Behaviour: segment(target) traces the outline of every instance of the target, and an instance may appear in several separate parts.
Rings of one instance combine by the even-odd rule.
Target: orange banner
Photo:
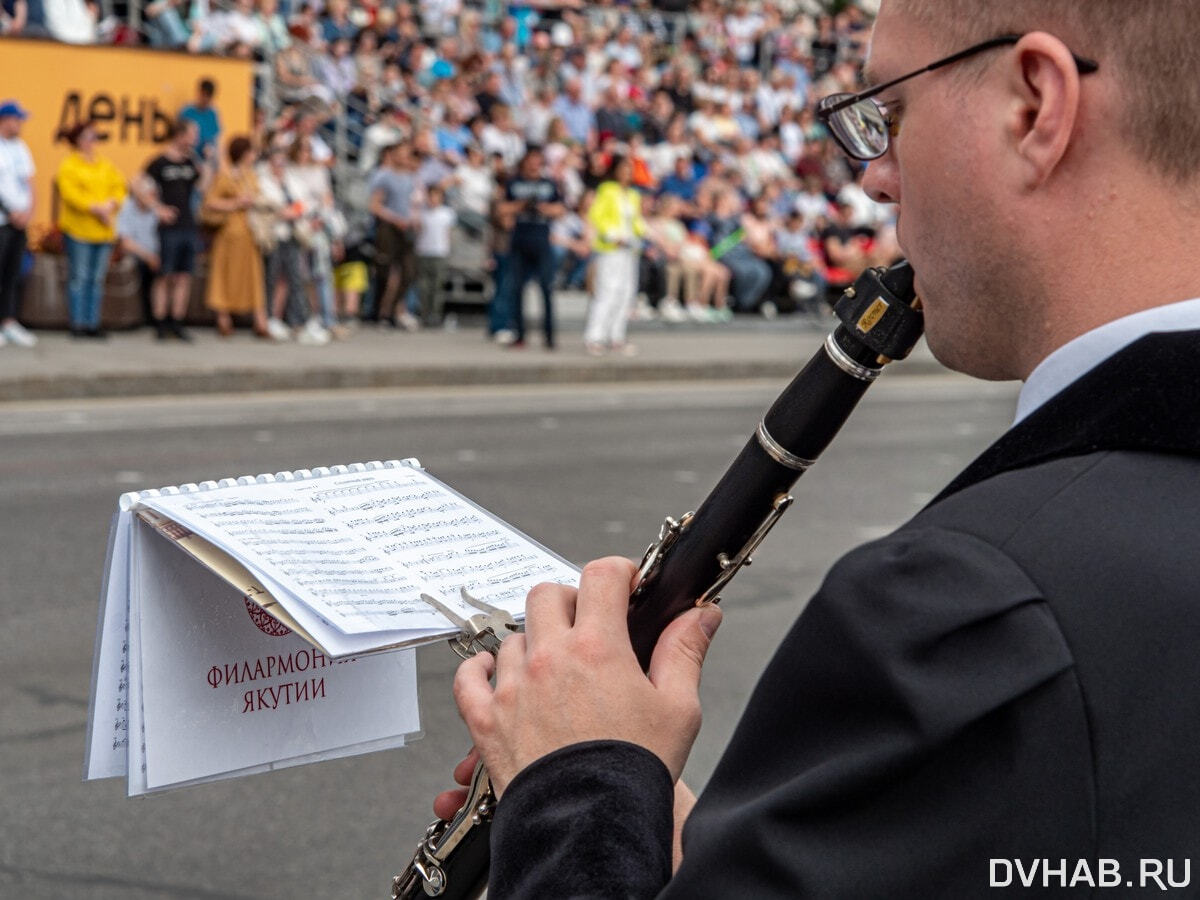
[[[30,236],[36,242],[50,225],[50,189],[58,166],[69,150],[67,143],[55,140],[58,131],[88,117],[95,122],[101,143],[98,151],[110,159],[129,178],[160,152],[169,121],[195,98],[197,82],[206,77],[216,84],[215,104],[222,124],[222,148],[232,135],[250,132],[253,113],[253,65],[246,61],[138,48],[98,46],[76,46],[38,40],[0,39],[0,99],[13,98],[31,113],[21,135],[30,148],[37,169],[35,217]]]

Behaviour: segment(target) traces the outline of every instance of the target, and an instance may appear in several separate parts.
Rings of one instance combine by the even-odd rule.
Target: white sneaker
[[[297,334],[297,342],[303,345],[312,346],[322,346],[328,344],[331,339],[331,335],[316,318],[311,318]]]
[[[712,321],[709,312],[709,308],[696,304],[689,304],[687,308],[687,315],[694,321],[704,323]]]
[[[659,310],[662,319],[667,322],[676,323],[686,322],[689,317],[678,300],[672,297],[667,297],[661,301]]]
[[[276,318],[270,318],[267,322],[267,331],[270,338],[275,341],[280,342],[285,342],[291,340],[292,335],[290,329],[280,320]]]
[[[778,315],[778,309],[777,305],[774,301],[768,300],[761,303],[759,311],[761,316],[768,321],[776,319]]]
[[[37,338],[15,320],[4,326],[0,331],[0,335],[6,343],[10,343],[16,346],[26,348],[31,348],[37,344]]]
[[[415,332],[421,329],[421,323],[414,315],[406,310],[404,310],[397,315],[396,322],[399,327],[408,332]]]
[[[498,345],[505,346],[509,346],[516,342],[516,333],[507,329],[501,329],[496,332],[493,339]]]
[[[4,336],[2,332],[0,332],[0,347],[5,346],[8,342]]]

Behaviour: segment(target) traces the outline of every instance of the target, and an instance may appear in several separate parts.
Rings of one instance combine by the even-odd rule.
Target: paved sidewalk
[[[270,343],[243,331],[225,340],[210,329],[193,329],[195,343],[159,342],[148,329],[111,334],[107,341],[73,339],[64,333],[40,332],[38,345],[30,351],[9,346],[0,348],[0,402],[97,397],[202,394],[210,393],[343,388],[759,378],[789,378],[815,352],[834,323],[832,318],[820,325],[797,315],[769,321],[744,316],[727,325],[632,323],[629,336],[640,352],[635,356],[590,357],[583,351],[578,300],[560,305],[558,350],[545,350],[533,316],[528,344],[522,349],[502,348],[486,340],[482,317],[462,314],[457,329],[430,329],[413,334],[375,327],[361,327],[351,338],[320,347]],[[900,367],[908,373],[942,371],[922,343]]]

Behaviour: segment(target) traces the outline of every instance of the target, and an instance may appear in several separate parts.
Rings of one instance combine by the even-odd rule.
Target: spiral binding
[[[123,512],[134,509],[141,501],[159,496],[201,492],[249,485],[304,480],[371,471],[377,471],[405,467],[423,469],[417,457],[402,460],[372,461],[364,463],[342,464],[326,467],[260,474],[256,476],[246,475],[172,486],[123,493],[119,499],[119,509]]]

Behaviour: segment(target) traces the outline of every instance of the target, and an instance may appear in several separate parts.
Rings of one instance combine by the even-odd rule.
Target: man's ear
[[[1080,77],[1072,53],[1058,38],[1043,32],[1034,32],[1024,36],[1016,45],[1008,86],[1014,101],[1014,113],[1010,124],[1013,146],[1024,164],[1026,188],[1034,188],[1044,183],[1053,173],[1065,155],[1077,124],[1080,98]]]

